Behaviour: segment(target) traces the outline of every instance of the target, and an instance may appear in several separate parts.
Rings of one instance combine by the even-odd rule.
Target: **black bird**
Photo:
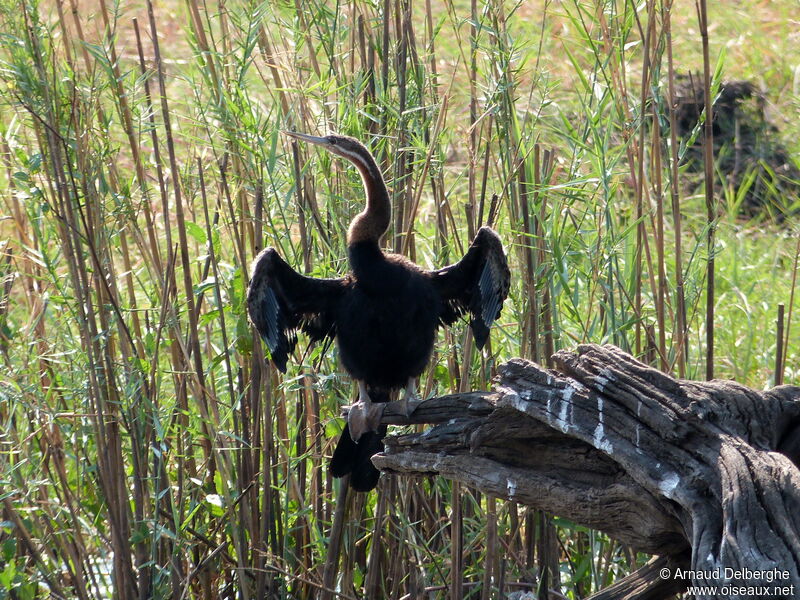
[[[369,459],[381,449],[387,426],[379,425],[384,403],[390,400],[394,392],[404,389],[407,412],[412,413],[416,402],[415,379],[422,373],[431,356],[436,328],[451,324],[467,312],[477,345],[481,349],[508,293],[510,274],[500,239],[490,227],[481,227],[465,256],[459,262],[439,270],[425,271],[404,256],[383,252],[379,241],[389,227],[391,212],[389,195],[381,172],[369,149],[353,138],[336,135],[320,137],[286,131],[288,136],[320,146],[354,164],[361,174],[366,195],[366,208],[352,220],[347,237],[350,274],[339,279],[315,279],[296,273],[271,247],[264,250],[254,259],[247,299],[250,318],[268,347],[274,365],[285,373],[287,359],[296,344],[296,330],[302,330],[313,340],[336,338],[343,367],[358,383],[359,399],[350,409],[347,423],[334,452],[331,467],[335,478],[351,473],[350,486],[359,491],[369,491],[377,485],[379,474]]]

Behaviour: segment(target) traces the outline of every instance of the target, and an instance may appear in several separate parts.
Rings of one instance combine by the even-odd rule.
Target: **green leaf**
[[[192,222],[187,221],[185,224],[187,233],[200,244],[207,244],[207,237],[204,229],[198,225]]]

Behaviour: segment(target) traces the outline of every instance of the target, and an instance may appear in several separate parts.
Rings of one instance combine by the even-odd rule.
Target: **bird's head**
[[[381,237],[388,229],[391,218],[391,205],[382,173],[370,151],[360,142],[354,138],[334,134],[321,137],[301,133],[285,131],[286,135],[302,141],[323,147],[328,151],[349,161],[356,166],[361,175],[367,198],[367,207],[354,218],[348,230],[348,245],[364,241],[372,241],[379,243]]]
[[[284,131],[285,134],[293,138],[309,143],[323,147],[328,151],[344,158],[359,166],[367,167],[372,159],[371,153],[361,142],[353,138],[346,136],[333,134],[320,137],[296,132]]]

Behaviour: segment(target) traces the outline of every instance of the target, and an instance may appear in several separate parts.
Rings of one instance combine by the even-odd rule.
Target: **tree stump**
[[[800,387],[781,386],[762,393],[729,381],[681,381],[639,362],[614,346],[581,345],[575,353],[561,351],[554,356],[555,371],[518,358],[500,366],[495,391],[451,395],[427,400],[407,419],[401,406],[389,405],[384,415],[384,423],[438,423],[436,427],[419,434],[388,437],[385,451],[372,459],[381,470],[406,474],[439,474],[497,496],[558,515],[603,532],[637,550],[659,556],[647,565],[593,597],[599,599],[667,598],[691,586],[707,588],[693,592],[697,598],[800,598]]]

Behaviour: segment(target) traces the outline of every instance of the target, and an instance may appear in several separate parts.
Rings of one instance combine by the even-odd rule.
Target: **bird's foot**
[[[370,431],[378,431],[381,419],[385,408],[385,404],[378,404],[370,402],[366,403],[360,401],[350,406],[348,414],[348,423],[350,435],[355,443],[366,433]]]
[[[402,401],[406,418],[410,418],[415,411],[424,401],[419,396],[416,390],[415,380],[412,376],[408,381],[405,391],[404,397]]]
[[[347,417],[349,430],[352,440],[356,442],[366,433],[370,431],[378,431],[383,413],[386,405],[373,403],[369,396],[363,383],[359,381],[359,401],[349,407],[348,415]]]

